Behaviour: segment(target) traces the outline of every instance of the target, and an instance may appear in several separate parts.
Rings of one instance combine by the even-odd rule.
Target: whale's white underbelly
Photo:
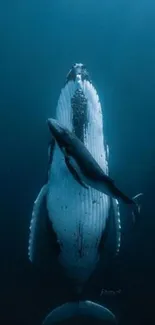
[[[49,179],[47,201],[47,205],[51,222],[56,233],[61,246],[60,263],[64,266],[71,277],[85,281],[93,271],[99,258],[98,253],[98,246],[105,227],[109,211],[109,198],[105,195],[92,188],[86,189],[76,182],[66,166],[63,155],[57,145],[54,154],[51,169],[49,173]],[[87,125],[83,128],[84,135],[83,142],[102,168],[106,173],[108,168],[104,143],[102,111],[98,96],[95,89],[90,83],[85,80],[79,85],[75,82],[71,81],[62,89],[56,112],[56,116],[57,120],[66,126],[70,130],[74,132],[73,127],[73,113],[72,98],[78,96],[78,91],[82,91],[86,100],[87,108]],[[82,112],[80,110],[76,117],[79,119]]]
[[[58,146],[55,151],[49,180],[47,200],[47,206],[49,213],[49,217],[52,223],[58,239],[60,242],[61,247],[60,262],[66,269],[71,277],[76,277],[81,279],[81,273],[83,280],[87,278],[92,272],[95,267],[98,260],[98,247],[103,231],[104,231],[109,209],[109,200],[107,196],[92,188],[86,189],[76,182],[66,166],[63,156]]]

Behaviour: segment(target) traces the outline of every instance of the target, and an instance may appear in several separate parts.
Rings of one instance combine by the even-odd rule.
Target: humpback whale
[[[88,186],[76,173],[76,182],[71,171],[71,166],[69,161],[70,170],[66,163],[66,157],[61,149],[56,143],[55,139],[52,137],[48,152],[48,167],[47,180],[41,189],[34,203],[30,225],[30,230],[28,250],[29,259],[33,264],[37,264],[41,267],[49,267],[51,274],[51,278],[55,276],[54,273],[56,262],[60,269],[60,275],[70,283],[74,293],[74,299],[59,306],[52,311],[45,319],[43,323],[45,325],[53,324],[62,320],[70,318],[77,315],[81,315],[85,314],[99,319],[106,320],[108,319],[115,323],[116,319],[113,313],[107,308],[98,303],[92,302],[86,299],[82,295],[85,291],[85,284],[89,283],[90,288],[92,278],[98,268],[103,268],[106,249],[110,244],[113,256],[119,255],[121,244],[121,227],[119,203],[116,198],[112,198],[92,187]],[[104,108],[102,109],[98,94],[91,80],[88,72],[85,66],[80,63],[76,63],[72,67],[68,74],[64,85],[61,91],[56,110],[56,120],[63,125],[80,140],[90,153],[107,178],[109,173],[108,166],[108,146],[105,140],[104,129]],[[103,278],[103,272],[101,272],[101,278]]]

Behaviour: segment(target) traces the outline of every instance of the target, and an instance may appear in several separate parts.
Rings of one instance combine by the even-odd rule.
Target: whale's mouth
[[[68,83],[70,81],[82,81],[86,80],[90,82],[91,82],[90,77],[85,65],[81,63],[75,63],[72,67],[67,75],[66,79],[66,83]]]

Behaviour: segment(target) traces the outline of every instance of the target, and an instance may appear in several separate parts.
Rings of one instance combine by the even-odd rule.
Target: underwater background
[[[58,98],[66,76],[73,63],[81,62],[86,65],[100,98],[103,108],[106,139],[110,148],[110,174],[127,194],[131,196],[144,191],[141,215],[134,228],[129,221],[130,215],[124,208],[121,214],[123,226],[122,258],[119,265],[121,277],[118,284],[114,269],[110,281],[124,289],[121,298],[109,298],[108,304],[118,315],[121,324],[155,324],[155,214],[154,210],[155,194],[155,38],[155,0],[77,0],[38,1],[0,0],[0,170],[0,306],[0,325],[40,325],[47,312],[58,304],[60,288],[50,288],[44,276],[29,263],[27,253],[29,225],[33,203],[46,177],[47,165],[48,132],[46,122],[46,118],[54,116]],[[80,320],[80,324],[90,324],[90,320]],[[99,301],[104,304],[104,298],[99,297]],[[73,320],[67,323],[73,324]]]

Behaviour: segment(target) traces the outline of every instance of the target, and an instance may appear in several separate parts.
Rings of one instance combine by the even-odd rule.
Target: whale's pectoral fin
[[[53,155],[55,144],[56,142],[54,137],[52,137],[49,142],[48,145],[48,165],[51,165],[53,157]]]
[[[138,218],[136,217],[139,217],[141,210],[141,205],[139,201],[139,197],[140,199],[142,195],[143,197],[143,193],[138,193],[140,194],[135,195],[132,199],[135,207],[134,208],[132,212],[133,221],[135,224],[136,219]]]
[[[82,186],[87,189],[88,189],[88,187],[84,182],[82,179],[82,174],[78,165],[74,159],[72,157],[68,156],[67,152],[65,150],[65,161],[68,168],[71,173],[76,181]]]
[[[119,202],[115,199],[109,197],[109,213],[108,217],[106,221],[106,225],[102,234],[100,242],[98,249],[100,254],[100,261],[103,263],[104,269],[106,264],[109,265],[110,261],[116,260],[115,259],[115,257],[119,255],[121,246],[121,224],[120,215]]]
[[[41,189],[34,203],[30,225],[30,231],[29,240],[28,253],[30,261],[43,269],[49,269],[51,263],[54,256],[59,254],[60,248],[56,236],[48,217],[48,212],[46,207],[46,203],[47,185],[44,185]]]

